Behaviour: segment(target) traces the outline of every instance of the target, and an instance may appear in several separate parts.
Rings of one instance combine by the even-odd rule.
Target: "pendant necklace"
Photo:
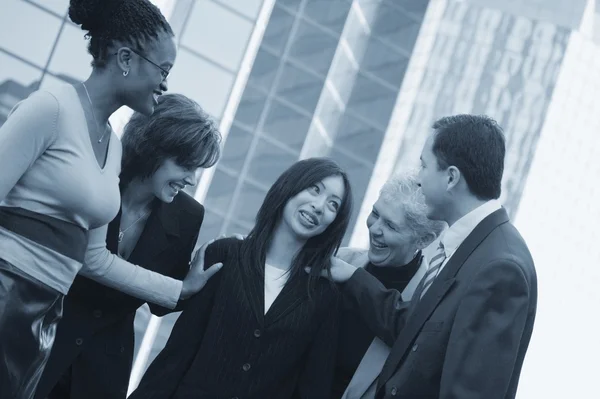
[[[122,230],[119,228],[118,238],[118,242],[121,243],[124,237],[126,231],[136,224],[150,213],[151,211],[149,210],[143,214],[136,220],[132,223],[126,228]]]
[[[90,96],[86,86],[82,81],[82,85],[84,89],[91,107],[93,119],[97,128],[97,132],[99,133],[100,132],[100,128],[95,114],[93,103]],[[108,130],[106,125],[103,135],[98,139],[97,143],[101,143],[104,139]]]

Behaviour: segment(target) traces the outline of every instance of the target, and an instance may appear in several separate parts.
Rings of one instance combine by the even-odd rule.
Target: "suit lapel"
[[[129,258],[130,262],[136,264],[153,264],[152,260],[159,254],[171,246],[180,235],[179,224],[179,215],[174,206],[167,203],[159,202],[151,213],[134,249]]]
[[[120,226],[120,221],[122,213],[120,209],[117,215],[109,224],[107,230],[106,245],[108,250],[116,255],[118,252],[118,238]]]
[[[488,216],[481,222],[476,227],[467,237],[451,257],[438,276],[434,281],[427,292],[419,302],[413,302],[414,308],[410,314],[406,325],[397,338],[387,361],[382,371],[378,384],[379,388],[383,387],[395,371],[424,324],[453,285],[458,272],[473,251],[495,228],[509,220],[506,212],[503,208]]]
[[[265,327],[272,324],[282,317],[288,314],[304,301],[307,299],[308,295],[307,290],[308,278],[308,274],[303,273],[296,277],[294,281],[286,284],[269,309],[265,316]],[[263,310],[264,308],[264,291],[263,293]]]
[[[260,272],[260,265],[250,265],[246,262],[252,261],[257,262],[255,259],[249,260],[242,256],[239,257],[241,263],[239,271],[240,272],[243,289],[245,293],[249,304],[260,326],[264,327],[264,276]]]

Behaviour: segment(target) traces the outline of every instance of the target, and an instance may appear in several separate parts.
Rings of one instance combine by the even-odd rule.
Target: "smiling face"
[[[345,191],[343,177],[337,176],[330,176],[312,185],[288,200],[284,208],[283,213],[282,222],[289,227],[295,236],[302,240],[307,240],[324,232],[335,219],[341,206]]]
[[[187,169],[179,165],[171,159],[167,159],[157,170],[151,177],[151,185],[154,196],[163,202],[169,203],[172,202],[176,195],[187,186],[194,186],[197,182],[197,169]]]
[[[406,224],[404,211],[401,206],[397,206],[381,198],[379,198],[373,207],[372,211],[367,220],[367,226],[369,230],[370,243],[369,248],[369,260],[374,264],[380,266],[395,266],[402,265],[408,254],[412,254],[415,250],[413,239],[415,237]]]
[[[176,44],[172,35],[165,32],[160,34],[158,39],[148,46],[148,50],[143,52],[138,49],[124,47],[118,51],[125,52],[125,57],[128,58],[128,69],[124,70],[129,72],[124,77],[123,100],[124,104],[137,111],[145,115],[150,115],[154,110],[159,96],[168,89],[167,87],[166,76],[174,64],[177,53]]]

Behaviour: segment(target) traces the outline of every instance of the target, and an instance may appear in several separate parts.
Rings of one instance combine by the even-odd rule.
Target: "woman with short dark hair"
[[[105,248],[106,226],[118,213],[120,204],[119,175],[121,164],[121,143],[108,122],[109,116],[123,105],[145,115],[152,113],[160,96],[167,90],[166,78],[176,59],[176,46],[171,28],[159,9],[147,0],[71,0],[69,10],[70,19],[87,32],[93,69],[86,82],[36,91],[28,98],[16,105],[0,129],[0,316],[0,398],[32,399],[53,344],[56,327],[62,315],[63,300],[77,274],[81,273],[130,294],[172,308],[178,301],[201,289],[207,278],[196,268],[182,281],[162,276],[118,259]]]
[[[204,208],[181,189],[196,184],[196,175],[199,169],[213,166],[219,158],[221,136],[210,118],[193,100],[178,94],[168,94],[160,97],[154,112],[150,117],[136,112],[125,127],[122,138],[123,152],[121,179],[122,201],[121,212],[109,225],[106,241],[109,249],[124,259],[146,268],[177,279],[183,279],[188,271],[188,266],[204,216]],[[76,278],[64,302],[63,318],[58,326],[56,338],[49,361],[37,389],[36,398],[63,399],[125,399],[133,360],[134,344],[134,321],[136,310],[143,302],[81,276]],[[163,315],[171,311],[151,304],[150,309],[154,314]]]
[[[339,293],[331,283],[318,277],[320,272],[329,269],[332,257],[340,246],[349,222],[352,204],[351,188],[345,172],[333,161],[325,158],[313,158],[297,162],[282,174],[268,192],[256,218],[256,224],[245,240],[218,240],[206,249],[206,262],[222,262],[224,267],[187,305],[177,322],[166,346],[150,367],[130,399],[205,399],[237,397],[251,399],[329,399],[335,362]],[[306,266],[312,267],[312,276],[305,272]]]

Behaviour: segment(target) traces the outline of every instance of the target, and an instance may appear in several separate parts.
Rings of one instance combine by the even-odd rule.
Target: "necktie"
[[[421,281],[419,285],[415,291],[415,298],[417,294],[420,301],[433,282],[446,258],[443,244],[440,240],[440,243],[436,251],[435,255],[431,258],[428,269]]]

